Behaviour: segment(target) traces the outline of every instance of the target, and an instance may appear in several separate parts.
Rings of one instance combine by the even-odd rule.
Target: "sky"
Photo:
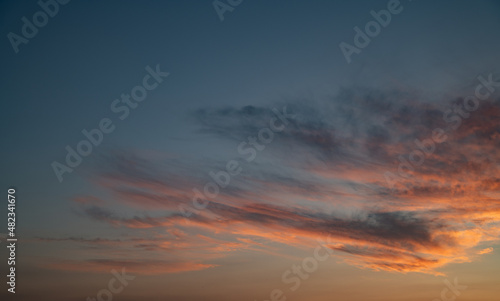
[[[499,59],[500,1],[473,1],[379,0],[369,1],[227,0],[205,1],[6,1],[0,3],[2,41],[0,63],[2,100],[1,121],[1,188],[15,188],[16,265],[8,264],[8,201],[0,203],[0,270],[7,275],[15,266],[15,294],[7,290],[12,287],[3,280],[0,293],[2,300],[179,300],[290,300],[327,301],[395,300],[416,301],[425,300],[498,301],[500,276],[500,66]]]

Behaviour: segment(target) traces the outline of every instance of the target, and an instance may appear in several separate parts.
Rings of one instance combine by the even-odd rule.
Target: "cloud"
[[[492,253],[494,249],[490,247],[489,248],[483,249],[478,252],[479,255],[487,254]]]
[[[447,131],[448,141],[436,145],[423,164],[414,167],[409,177],[401,177],[394,190],[390,188],[383,175],[386,170],[397,170],[400,155],[407,155],[416,148],[415,140],[423,141],[431,136],[433,129],[450,127],[443,119],[443,112],[457,100],[434,103],[418,99],[419,95],[401,92],[364,89],[342,89],[337,95],[323,99],[280,103],[273,107],[287,107],[287,111],[296,116],[256,160],[249,163],[239,159],[242,169],[241,174],[233,177],[228,187],[220,187],[216,198],[201,197],[210,201],[206,210],[195,210],[189,221],[177,210],[179,205],[191,206],[195,188],[203,192],[203,185],[212,180],[207,173],[224,169],[224,162],[170,156],[166,154],[159,159],[124,151],[105,158],[99,168],[101,172],[95,176],[94,183],[110,192],[110,199],[97,201],[95,196],[77,196],[75,202],[79,214],[93,221],[107,223],[117,228],[141,229],[146,232],[167,229],[189,234],[178,240],[168,237],[165,242],[145,241],[131,246],[146,251],[174,253],[181,248],[186,254],[182,261],[193,262],[194,257],[209,265],[217,249],[222,257],[233,251],[247,250],[276,253],[275,244],[297,248],[307,248],[314,239],[330,236],[334,240],[330,246],[345,262],[364,268],[400,272],[420,272],[437,274],[439,268],[449,263],[474,260],[476,254],[475,247],[484,242],[498,242],[500,230],[500,182],[498,169],[500,138],[500,100],[487,100],[454,131]],[[275,116],[270,107],[245,106],[240,108],[227,107],[199,109],[192,113],[191,118],[199,127],[199,133],[238,143],[256,135]],[[127,212],[116,210],[117,205],[127,208]],[[201,249],[206,250],[205,254],[195,251]]]
[[[216,265],[211,265],[192,262],[170,261],[148,260],[120,260],[99,259],[80,261],[59,261],[59,262],[43,264],[44,268],[75,271],[94,272],[107,273],[113,269],[120,271],[123,267],[126,268],[127,274],[138,275],[136,274],[147,275],[166,274],[202,270],[214,267]]]

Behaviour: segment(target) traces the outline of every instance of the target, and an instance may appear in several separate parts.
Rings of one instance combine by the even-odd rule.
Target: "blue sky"
[[[86,254],[87,247],[94,250],[91,239],[119,240],[125,244],[139,237],[150,239],[149,243],[164,239],[161,249],[180,232],[198,239],[186,243],[192,252],[189,258],[155,249],[153,256],[142,247],[126,246],[139,266],[141,259],[154,258],[160,267],[166,262],[183,271],[180,281],[168,272],[149,278],[122,298],[156,300],[144,290],[161,291],[160,280],[167,279],[172,283],[177,300],[195,298],[185,286],[215,276],[218,288],[223,288],[223,276],[251,266],[244,258],[251,258],[261,270],[252,277],[272,273],[277,280],[289,264],[281,259],[276,264],[265,252],[301,257],[315,247],[305,242],[325,232],[311,233],[313,228],[325,228],[325,211],[343,220],[354,215],[389,226],[412,220],[402,238],[422,228],[437,236],[438,228],[431,220],[448,218],[429,209],[438,203],[446,207],[456,196],[457,174],[469,171],[470,165],[460,165],[462,157],[482,156],[491,160],[480,179],[494,188],[483,196],[496,205],[498,201],[497,174],[495,148],[498,144],[498,92],[450,136],[450,141],[422,166],[414,182],[404,184],[408,192],[385,197],[383,171],[397,169],[397,153],[411,151],[411,140],[427,138],[434,127],[443,125],[442,112],[458,99],[474,93],[479,76],[498,75],[500,4],[494,1],[401,1],[402,10],[348,65],[338,45],[342,42],[353,44],[355,25],[362,28],[373,19],[369,12],[388,8],[385,1],[244,1],[220,20],[211,1],[72,1],[59,7],[58,13],[16,54],[6,35],[11,31],[20,35],[23,15],[30,19],[40,8],[35,1],[3,1],[0,5],[3,40],[0,44],[3,100],[2,121],[2,187],[15,186],[18,190],[18,234],[26,240],[26,247],[19,250],[30,284],[46,273],[57,280],[63,273],[83,279],[74,296],[67,291],[66,297],[81,300],[99,287],[99,281],[90,279],[110,266],[86,270],[74,263],[101,259],[119,265],[124,255],[115,244],[97,247],[97,254]],[[238,233],[221,233],[222,226],[195,215],[201,229],[186,229],[174,219],[177,212],[170,202],[189,204],[191,190],[210,181],[208,171],[221,169],[230,159],[238,159],[244,170],[214,203],[216,214],[226,213],[227,227],[236,227]],[[64,161],[66,144],[75,147],[83,137],[81,130],[95,128],[103,117],[111,118],[116,127],[60,184],[50,164]],[[245,162],[237,150],[239,144],[268,124],[274,107],[280,111],[285,106],[298,117],[261,152],[255,161]],[[147,65],[170,73],[124,121],[111,111],[110,103],[142,82]],[[473,239],[471,232],[459,232],[472,242],[446,245],[477,265],[459,271],[483,270],[469,250],[493,248],[498,236],[498,227],[479,225],[483,237]],[[346,260],[342,254],[361,252],[346,243],[330,246],[341,254],[329,263],[331,269],[345,269],[352,282],[360,272],[370,278],[381,265],[365,260]],[[400,270],[438,275],[437,269],[456,264],[431,242],[425,247],[443,265]],[[330,294],[323,278],[317,278],[305,290],[312,300],[324,300]],[[240,284],[250,300],[267,294],[266,284]],[[217,258],[213,247],[224,242],[239,250],[236,255]],[[199,288],[208,299],[234,298],[236,291],[225,295],[216,289]],[[255,214],[271,211],[283,219],[264,221],[242,213],[248,209]],[[351,234],[348,224],[333,224],[341,241]],[[462,300],[492,300],[489,293],[475,292]],[[413,207],[397,207],[410,195],[423,204]],[[300,216],[313,219],[315,224],[298,226],[291,222]],[[419,185],[435,185],[436,181],[454,191],[425,189]],[[297,241],[280,238],[279,231],[296,233]],[[252,241],[254,228],[271,235]],[[400,237],[375,226],[379,237]],[[440,287],[442,282],[423,277],[419,281]],[[498,218],[497,206],[488,211],[488,218]],[[472,204],[478,196],[463,196],[465,204]],[[41,290],[32,283],[25,296]],[[151,189],[166,207],[157,207]],[[473,222],[477,216],[463,216],[462,223]],[[499,263],[497,250],[495,257],[488,257],[489,263]],[[389,299],[380,288],[377,297]],[[192,261],[197,257],[207,256],[204,262]],[[359,234],[364,243],[373,239]],[[249,225],[242,230],[232,223]],[[474,192],[483,184],[474,182]]]

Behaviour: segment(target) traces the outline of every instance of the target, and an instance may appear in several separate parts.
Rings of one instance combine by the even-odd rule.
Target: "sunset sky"
[[[2,300],[230,301],[234,300],[361,301],[498,301],[500,286],[500,1],[403,0],[361,1],[266,1],[262,0],[178,1],[50,1],[53,16],[27,42],[13,46],[9,33],[23,37],[23,16],[30,21],[43,8],[35,1],[1,1],[0,6],[3,41],[0,45],[3,105],[1,113],[1,181],[3,189],[16,187],[16,294],[8,293],[5,277],[0,292]],[[1,235],[0,270],[7,275],[7,200],[0,204]],[[126,271],[129,280],[122,282],[111,271]],[[347,57],[342,42],[357,50]],[[110,278],[122,289],[110,293]]]

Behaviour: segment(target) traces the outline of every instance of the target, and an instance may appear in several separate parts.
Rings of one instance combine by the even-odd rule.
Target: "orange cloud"
[[[483,249],[478,252],[479,255],[487,254],[492,253],[494,249],[492,247],[488,247],[490,248]]]
[[[294,104],[295,110],[308,112],[283,131],[264,161],[244,166],[242,174],[232,178],[228,187],[220,187],[216,197],[203,196],[198,200],[207,204],[206,209],[192,207],[193,188],[201,188],[212,178],[193,176],[193,171],[203,170],[207,176],[209,168],[188,163],[181,164],[177,158],[165,166],[146,158],[122,157],[110,159],[112,167],[94,181],[110,192],[111,199],[94,203],[92,196],[76,198],[80,214],[94,221],[107,223],[113,226],[151,231],[178,231],[176,238],[168,237],[164,242],[136,244],[169,255],[183,249],[186,262],[210,259],[243,250],[273,252],[276,244],[297,248],[307,247],[315,239],[327,236],[332,237],[331,248],[348,263],[365,268],[403,272],[439,273],[437,269],[449,263],[474,261],[479,244],[498,242],[500,235],[500,173],[497,164],[500,160],[498,120],[500,101],[487,101],[455,130],[446,130],[447,140],[442,143],[434,142],[434,150],[426,152],[423,164],[413,164],[406,174],[397,172],[402,156],[406,161],[417,146],[416,140],[423,141],[432,136],[432,129],[445,126],[441,110],[448,107],[419,102],[408,95],[374,92],[367,96],[358,91],[344,91],[348,101],[311,104]],[[244,109],[202,111],[197,113],[207,132],[228,133],[246,138],[250,127],[232,119],[247,113]],[[397,179],[393,188],[384,178],[384,172],[389,170],[396,174]],[[267,110],[254,110],[253,118],[263,122]],[[118,215],[117,204],[135,213],[127,215]],[[191,216],[186,216],[178,210],[179,204],[190,208]],[[399,97],[410,97],[409,101],[401,102]],[[211,161],[210,168],[217,164]]]

